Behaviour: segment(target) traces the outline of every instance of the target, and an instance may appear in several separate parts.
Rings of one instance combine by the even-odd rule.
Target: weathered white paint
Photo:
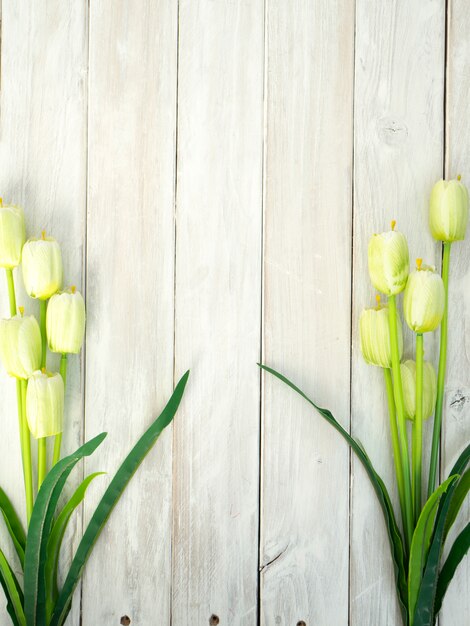
[[[174,181],[176,110],[177,2],[141,0],[137,3],[91,2],[89,32],[87,285],[88,307],[85,432],[87,439],[105,429],[110,434],[100,450],[86,465],[87,471],[105,469],[111,475],[132,445],[163,406],[173,387],[174,207]],[[114,512],[93,555],[83,583],[82,624],[119,624],[122,615],[128,615],[136,625],[168,624],[170,620],[172,469],[172,436],[169,428],[149,455]],[[88,520],[98,497],[89,497],[84,509]]]
[[[349,389],[352,181],[352,98],[353,82],[354,8],[352,2],[295,2],[295,8],[282,0],[267,1],[266,46],[267,55],[264,289],[264,361],[292,378],[323,406],[327,405],[348,428],[350,395]],[[261,540],[260,544],[262,623],[270,626],[291,625],[303,620],[308,624],[348,624],[349,501],[349,449],[312,408],[270,376],[264,376],[263,417]]]
[[[211,615],[217,615],[221,624],[249,626],[257,623],[259,443],[259,398],[260,374],[256,364],[260,356],[262,171],[263,137],[263,2],[221,2],[181,0],[179,12],[179,60],[176,273],[175,348],[177,377],[191,367],[191,383],[174,427],[173,624],[208,624]]]
[[[447,477],[465,442],[470,441],[470,290],[470,252],[468,241],[453,244],[451,254],[451,274],[449,290],[449,333],[447,383],[444,407],[443,448],[444,453],[441,465],[442,478]],[[449,2],[448,29],[448,54],[446,108],[446,176],[454,177],[460,173],[467,184],[470,180],[470,124],[468,118],[468,97],[470,89],[470,76],[468,72],[470,56],[470,42],[468,38],[470,19],[467,2],[459,0]],[[456,626],[467,622],[470,614],[470,560],[468,556],[461,564],[447,592],[441,613],[440,626]],[[462,530],[470,518],[470,506],[467,500],[451,535],[452,539]]]
[[[351,625],[399,624],[384,524],[375,497],[362,470],[335,432],[288,390],[266,375],[260,388],[259,358],[284,371],[348,426],[361,439],[389,486],[393,480],[382,374],[361,362],[356,333],[359,311],[374,300],[366,270],[366,245],[371,232],[386,229],[392,217],[409,238],[411,254],[439,264],[440,249],[427,232],[427,203],[432,184],[443,172],[470,182],[470,131],[467,112],[470,55],[467,1],[448,1],[447,76],[444,0],[383,3],[360,0],[140,0],[136,2],[37,0],[3,0],[0,90],[0,196],[25,206],[31,235],[45,228],[63,244],[67,282],[86,288],[88,312],[86,363],[71,358],[65,452],[103,429],[110,433],[100,452],[86,464],[86,472],[105,468],[111,475],[131,445],[163,405],[178,377],[191,367],[189,389],[176,420],[134,478],[93,553],[67,625],[118,624],[123,614],[142,626],[205,626],[213,613],[223,625]],[[446,399],[444,476],[470,434],[468,338],[470,252],[467,242],[453,246],[452,259],[449,377]],[[1,376],[0,482],[22,507],[14,383]],[[439,626],[460,626],[470,615],[470,560],[466,560],[449,590]],[[63,552],[67,562],[81,534],[82,516],[77,513]],[[109,477],[92,486],[83,513],[88,520]],[[0,315],[8,315],[4,278],[0,280]],[[436,337],[426,338],[426,355],[436,358]],[[0,623],[8,622],[0,601]]]

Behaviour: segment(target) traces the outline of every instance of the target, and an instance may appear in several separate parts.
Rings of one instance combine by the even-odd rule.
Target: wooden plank
[[[397,220],[399,230],[405,233],[408,239],[412,266],[417,256],[437,265],[440,258],[439,247],[432,239],[428,227],[428,200],[431,187],[442,174],[443,150],[443,104],[445,4],[439,0],[423,3],[418,0],[389,3],[374,3],[358,0],[356,11],[354,234],[353,358],[352,363],[352,432],[362,441],[378,471],[390,487],[394,484],[391,448],[382,373],[379,369],[366,365],[361,358],[358,339],[358,318],[362,308],[373,304],[375,294],[369,282],[367,266],[367,244],[372,233],[388,230],[391,219]],[[358,462],[352,462],[351,600],[351,625],[376,624],[398,624],[400,620],[394,585],[388,541],[382,516],[368,480]],[[426,358],[435,358],[436,337],[425,337]],[[411,338],[408,332],[405,358],[411,355]],[[426,427],[427,437],[433,426],[429,422]]]
[[[176,310],[176,373],[193,368],[184,407],[175,423],[174,457],[173,624],[208,624],[212,613],[224,624],[251,626],[257,623],[258,513],[259,459],[259,372],[256,365],[260,355],[261,247],[263,110],[263,0],[243,2],[199,0],[180,1],[178,132]]]
[[[449,296],[449,333],[447,379],[444,408],[442,447],[444,453],[441,466],[443,478],[448,475],[461,450],[470,439],[470,355],[468,333],[468,321],[470,313],[470,299],[468,288],[470,277],[470,231],[467,231],[467,240],[452,245]],[[470,20],[467,1],[455,0],[448,3],[448,35],[446,89],[446,178],[452,178],[461,173],[463,182],[470,188],[470,124],[468,120],[468,97],[470,89],[470,78],[468,71],[470,60],[470,43],[468,39]],[[439,620],[440,626],[458,626],[466,622],[470,613],[470,560],[468,556],[461,564],[447,592]],[[470,507],[468,502],[463,507],[448,542],[446,555],[454,537],[461,531],[470,518]]]
[[[83,288],[84,242],[86,207],[86,76],[87,54],[87,4],[53,0],[34,2],[6,0],[2,4],[1,90],[0,127],[0,188],[4,201],[21,204],[25,208],[28,236],[38,236],[43,228],[62,244],[65,282]],[[0,469],[1,483],[22,510],[24,506],[24,489],[20,476],[21,458],[18,444],[15,384],[1,376],[0,393],[3,419],[0,443]],[[63,449],[68,452],[76,448],[82,436],[83,408],[81,358],[70,357],[65,431]],[[81,517],[78,513],[72,521],[70,531],[65,540],[63,556],[68,561],[78,542],[71,539],[81,528]],[[27,312],[38,312],[37,304],[26,298],[20,277],[17,273],[18,303],[25,305]],[[3,275],[0,282],[1,316],[8,315],[5,285]],[[79,624],[79,605],[75,605],[68,624]],[[1,601],[0,620],[2,624],[8,621]],[[57,367],[57,359],[49,358],[48,364],[51,369]]]
[[[295,7],[281,0],[267,0],[267,113],[264,300],[264,361],[285,373],[323,406],[328,406],[348,428],[349,403],[352,183],[352,117],[354,14],[353,2],[295,1]],[[263,471],[261,549],[262,624],[277,626],[281,624],[346,624],[348,620],[349,497],[349,450],[336,433],[307,404],[269,376],[264,378],[263,409]]]
[[[177,2],[142,0],[131,4],[108,1],[90,3],[88,244],[87,267],[88,311],[88,338],[86,380],[86,438],[104,430],[110,431],[106,442],[87,466],[87,471],[107,469],[106,483],[135,441],[163,407],[172,389],[173,375],[174,211],[177,33]],[[84,579],[82,617],[84,624],[118,624],[124,614],[137,624],[170,624],[171,519],[172,494],[171,467],[171,429],[167,430],[140,468],[112,516],[95,549]],[[85,517],[89,517],[98,499],[88,498]]]

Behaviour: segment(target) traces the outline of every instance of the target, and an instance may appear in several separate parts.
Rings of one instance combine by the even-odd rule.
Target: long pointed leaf
[[[70,568],[52,616],[50,626],[62,626],[66,618],[71,603],[74,590],[80,578],[91,551],[112,511],[133,475],[158,438],[161,433],[171,422],[180,404],[189,375],[189,370],[183,376],[178,383],[170,399],[160,415],[139,440],[121,465],[108,487],[98,505],[86,529]]]
[[[412,539],[409,564],[408,589],[410,622],[410,626],[413,626],[413,617],[417,599],[421,583],[422,575],[427,561],[435,517],[441,496],[455,479],[452,476],[436,489],[427,501],[419,517]]]
[[[462,452],[455,463],[449,475],[449,476],[459,475],[463,475],[468,464],[470,460],[470,443]]]
[[[19,558],[22,569],[24,566],[24,553],[26,541],[26,538],[24,530],[20,520],[12,504],[3,489],[0,488],[0,510],[2,514],[8,531],[10,535]]]
[[[438,577],[438,571],[442,548],[446,519],[452,498],[459,476],[458,474],[450,477],[451,482],[446,491],[442,494],[436,517],[433,536],[417,599],[413,620],[413,626],[433,626],[435,622],[435,600]]]
[[[456,519],[459,511],[470,489],[470,470],[467,470],[462,476],[455,489],[449,509],[445,525],[444,542],[449,531]]]
[[[442,602],[448,587],[453,577],[458,566],[470,548],[470,521],[461,533],[457,536],[439,575],[436,593],[435,607],[434,607],[436,616],[437,615],[442,606]]]
[[[45,626],[46,619],[45,567],[47,544],[57,503],[66,481],[73,468],[83,457],[91,455],[106,437],[106,433],[102,433],[80,447],[77,451],[61,460],[55,465],[47,475],[39,491],[30,522],[26,546],[25,557],[24,588],[25,594],[25,613],[28,626]]]
[[[55,601],[58,596],[57,577],[60,549],[67,525],[74,511],[83,500],[88,487],[96,477],[106,472],[96,472],[84,479],[62,510],[53,526],[49,539],[47,547],[47,553],[45,569],[47,603],[49,616],[52,612]]]
[[[405,558],[402,538],[397,524],[389,495],[384,483],[375,470],[369,458],[361,446],[337,421],[329,410],[319,407],[302,391],[286,377],[270,367],[260,364],[261,368],[275,376],[295,391],[314,407],[343,437],[352,448],[364,467],[367,473],[378,498],[385,520],[390,542],[392,557],[394,564],[397,592],[404,622],[408,624],[408,598],[405,567]]]
[[[0,549],[0,580],[7,598],[7,609],[15,626],[26,626],[26,621],[23,609],[23,596],[18,582],[3,552]]]

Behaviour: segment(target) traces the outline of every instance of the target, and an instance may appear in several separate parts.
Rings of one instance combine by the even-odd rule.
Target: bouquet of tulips
[[[0,548],[0,581],[6,597],[8,613],[14,626],[61,626],[65,622],[71,606],[72,596],[93,547],[111,512],[132,476],[165,427],[172,421],[181,400],[189,372],[182,377],[163,411],[132,449],[109,484],[93,515],[74,556],[63,585],[59,586],[58,571],[60,549],[67,525],[74,511],[82,501],[88,486],[100,472],[87,476],[62,507],[58,503],[69,474],[80,459],[93,453],[107,435],[103,432],[71,454],[61,459],[61,443],[64,420],[64,401],[68,355],[80,353],[85,330],[85,302],[74,286],[62,292],[63,274],[61,251],[58,242],[44,232],[40,238],[26,241],[24,213],[19,206],[3,205],[0,198],[0,266],[5,269],[8,289],[10,317],[0,321],[0,358],[7,373],[16,380],[19,430],[25,492],[26,525],[24,525],[4,490],[0,488],[0,508],[13,548],[14,563]],[[13,270],[21,265],[24,289],[29,297],[39,300],[40,308],[39,324],[34,315],[27,315],[23,306],[17,307]],[[59,373],[47,370],[47,348],[61,355]],[[31,438],[37,442],[37,472],[32,469]],[[47,458],[47,440],[54,437],[52,460]]]
[[[443,547],[470,487],[470,444],[464,449],[446,480],[436,488],[436,479],[443,408],[447,347],[448,284],[451,243],[464,239],[468,220],[468,193],[459,176],[456,180],[440,181],[433,188],[430,201],[430,226],[433,237],[443,243],[442,276],[433,267],[424,265],[419,257],[416,262],[416,270],[410,273],[408,244],[404,235],[396,230],[393,221],[391,231],[371,236],[368,249],[368,260],[370,279],[375,289],[388,298],[384,304],[378,294],[376,306],[362,311],[359,324],[361,351],[366,362],[382,368],[388,403],[391,438],[401,521],[399,526],[386,486],[374,468],[363,446],[342,427],[328,410],[320,408],[283,375],[266,366],[261,367],[276,376],[306,399],[345,438],[364,466],[379,500],[387,527],[395,573],[397,594],[405,626],[433,626],[449,584],[458,566],[470,547],[470,520],[450,547],[447,558],[442,562]],[[401,361],[403,353],[403,333],[397,305],[397,295],[404,291],[403,312],[406,323],[415,335],[415,360]],[[435,413],[429,471],[427,475],[427,498],[423,497],[423,473],[422,469],[423,425]],[[440,328],[440,354],[437,376],[432,364],[424,360],[424,335]],[[408,432],[407,424],[411,424],[411,438]]]

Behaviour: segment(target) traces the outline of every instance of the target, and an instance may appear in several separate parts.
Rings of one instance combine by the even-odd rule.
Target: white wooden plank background
[[[409,238],[411,254],[439,264],[440,249],[427,232],[427,203],[431,186],[444,172],[470,183],[470,129],[467,110],[470,85],[469,13],[467,0],[369,2],[365,0],[137,0],[131,3],[108,0],[3,0],[0,59],[0,196],[25,206],[30,235],[46,228],[63,243],[67,281],[86,289],[88,313],[87,347],[83,359],[71,359],[65,451],[104,429],[110,433],[99,454],[85,468],[114,470],[130,446],[163,405],[180,374],[192,368],[188,392],[176,420],[138,472],[94,550],[68,626],[117,625],[124,614],[139,626],[236,625],[309,626],[398,624],[386,535],[375,498],[362,469],[336,434],[275,380],[261,376],[255,364],[261,357],[299,382],[361,439],[386,480],[391,483],[390,444],[380,374],[360,359],[356,330],[359,311],[374,299],[366,273],[366,245],[370,233],[386,228],[393,217]],[[469,251],[469,240],[454,246],[452,254],[450,349],[442,470],[446,474],[470,432]],[[0,480],[20,506],[22,501],[14,384],[1,376]],[[462,626],[470,616],[470,562],[467,558],[451,586],[440,617],[440,626]],[[83,512],[75,517],[63,554],[68,560],[109,476],[91,488]],[[8,313],[4,281],[0,281],[0,315]],[[426,338],[426,356],[436,357],[436,338]],[[0,624],[8,621],[0,602]]]
[[[350,2],[295,2],[295,8],[282,0],[271,0],[267,3],[266,164],[265,191],[264,360],[303,386],[322,406],[327,405],[348,425],[349,393],[352,179],[352,119],[354,8]],[[272,626],[279,624],[348,624],[349,503],[349,452],[346,444],[299,398],[295,397],[272,378],[265,378],[263,398],[263,420],[261,538],[261,581],[262,623]]]
[[[470,441],[470,342],[468,313],[470,309],[470,250],[467,244],[458,242],[454,245],[451,254],[451,280],[449,290],[449,353],[455,357],[449,359],[447,388],[445,398],[445,416],[443,446],[444,453],[441,466],[442,477],[447,477],[458,455],[463,441]],[[447,53],[448,58],[447,73],[445,155],[445,171],[447,176],[461,175],[463,180],[470,181],[470,124],[468,118],[468,98],[470,91],[470,75],[469,71],[470,45],[468,34],[470,19],[467,1],[455,0],[449,3]],[[449,589],[441,613],[440,624],[463,624],[470,617],[470,561],[468,557],[461,565]],[[464,528],[463,520],[470,519],[470,507],[468,503],[453,531],[453,537]]]

